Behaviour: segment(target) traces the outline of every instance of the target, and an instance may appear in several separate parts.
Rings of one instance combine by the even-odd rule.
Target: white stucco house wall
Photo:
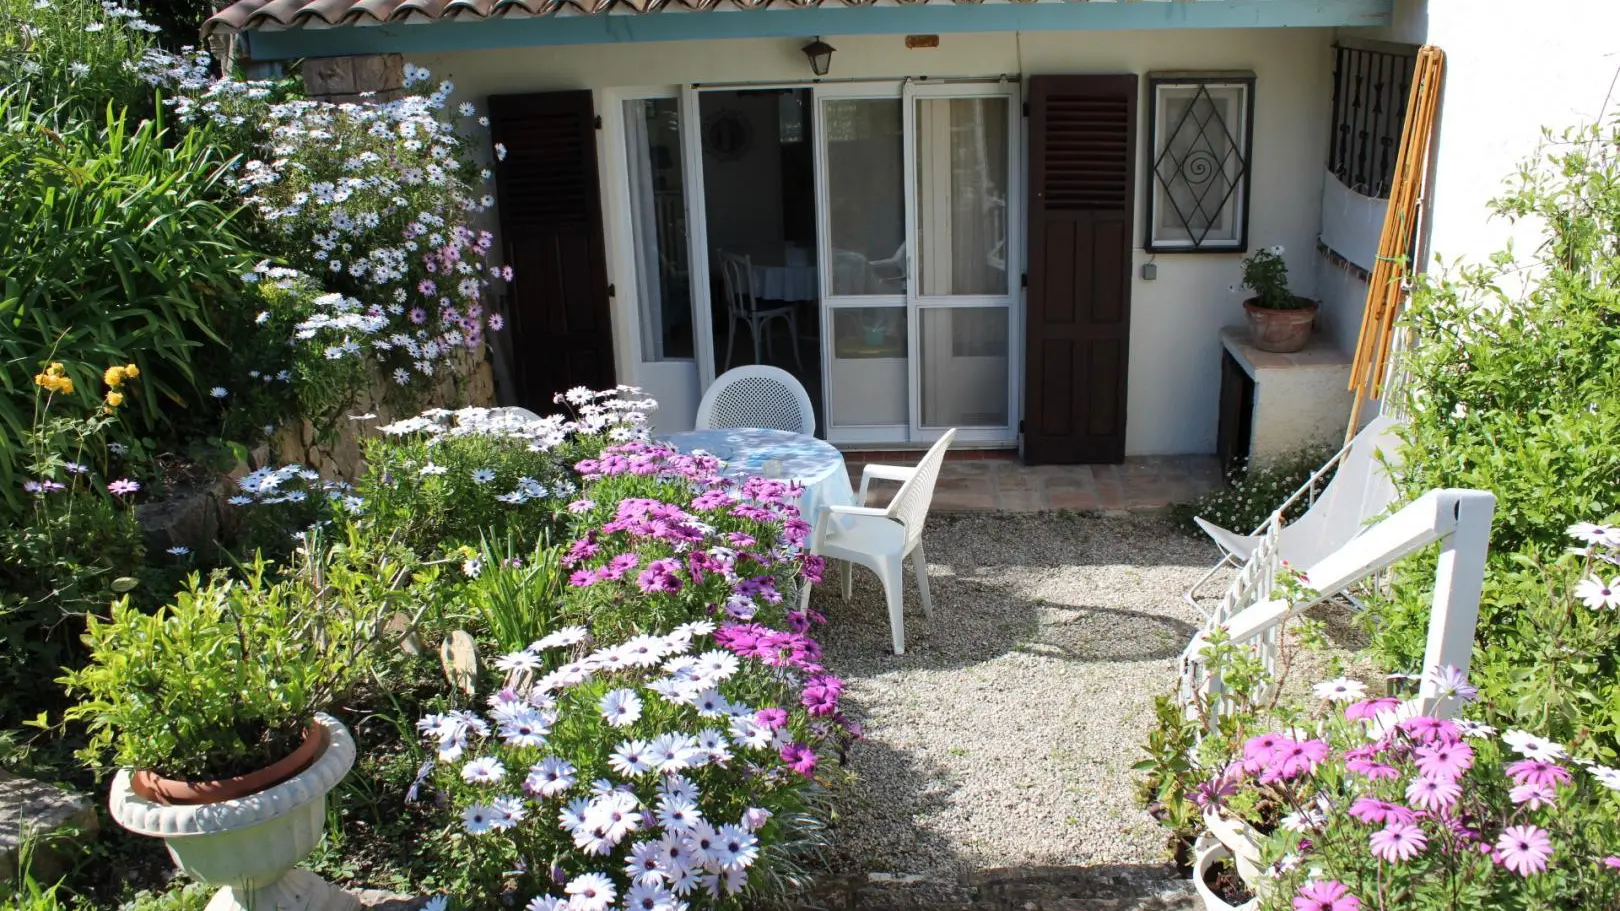
[[[919,446],[958,426],[958,445],[1022,450],[1030,461],[1116,461],[1127,456],[1213,452],[1218,441],[1224,329],[1243,325],[1238,262],[1254,247],[1282,246],[1296,293],[1321,299],[1317,344],[1328,361],[1353,349],[1382,216],[1379,154],[1399,132],[1400,63],[1427,42],[1447,52],[1448,70],[1420,255],[1480,258],[1501,246],[1508,228],[1486,221],[1485,203],[1549,127],[1589,121],[1605,112],[1615,74],[1620,5],[1601,0],[1445,0],[1120,0],[846,5],[842,0],[243,0],[211,19],[204,34],[238,36],[238,55],[259,62],[408,60],[456,83],[455,97],[489,109],[506,156],[496,170],[503,250],[520,275],[507,307],[515,319],[508,400],[538,404],[548,389],[609,379],[642,386],[662,401],[659,431],[689,428],[701,393],[726,367],[761,360],[794,372],[816,400],[819,433],[839,445],[869,449]],[[805,50],[833,48],[823,73]]]

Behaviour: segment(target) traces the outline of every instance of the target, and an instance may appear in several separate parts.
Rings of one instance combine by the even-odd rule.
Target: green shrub
[[[56,126],[65,127],[76,121],[104,118],[110,104],[114,111],[132,110],[137,120],[154,111],[154,89],[141,62],[153,46],[152,35],[157,29],[136,12],[115,2],[106,3],[95,0],[0,0],[0,95],[22,98],[44,111]]]
[[[1620,120],[1548,139],[1537,159],[1522,166],[1517,185],[1493,209],[1511,220],[1532,217],[1545,227],[1546,239],[1529,258],[1506,250],[1484,264],[1456,265],[1446,274],[1420,282],[1405,320],[1417,341],[1405,362],[1410,377],[1402,392],[1409,415],[1397,485],[1407,499],[1437,487],[1478,488],[1494,492],[1497,501],[1472,674],[1503,721],[1568,742],[1596,738],[1595,754],[1612,757],[1620,746],[1620,691],[1612,686],[1620,670],[1613,644],[1620,621],[1612,610],[1592,611],[1561,596],[1576,568],[1554,562],[1572,543],[1565,530],[1574,521],[1602,522],[1620,507],[1620,274]],[[1378,603],[1366,620],[1378,659],[1392,669],[1415,671],[1423,653],[1434,561],[1432,556],[1400,565],[1393,597]]]
[[[149,615],[133,608],[126,599],[114,604],[109,618],[90,617],[85,639],[90,651],[90,663],[63,676],[68,691],[84,700],[67,710],[67,720],[87,722],[91,739],[80,755],[91,764],[110,757],[116,766],[151,769],[170,777],[221,778],[262,768],[293,751],[314,714],[332,705],[371,664],[373,644],[397,599],[387,591],[399,578],[388,562],[346,547],[328,548],[311,539],[305,552],[314,554],[290,579],[276,580],[262,560],[247,568],[239,579],[220,574],[205,582],[195,575],[170,604]]]
[[[0,261],[9,265],[0,285],[0,360],[35,366],[53,349],[82,393],[93,394],[101,385],[101,364],[135,363],[142,380],[131,393],[113,437],[139,454],[181,422],[212,420],[218,405],[207,393],[213,383],[195,370],[196,351],[203,346],[229,347],[221,333],[229,310],[243,311],[241,275],[257,261],[233,227],[232,213],[219,203],[225,162],[200,131],[173,138],[155,121],[132,125],[120,116],[105,122],[78,121],[57,130],[39,112],[0,103],[0,187]],[[33,389],[7,372],[0,402],[0,425],[20,437],[28,425]],[[0,449],[0,486],[11,505],[18,506],[15,449]]]
[[[1199,517],[1239,534],[1248,534],[1257,528],[1335,454],[1336,450],[1326,444],[1306,448],[1264,464],[1255,466],[1239,465],[1228,473],[1225,486],[1209,491],[1191,502],[1172,506],[1172,516],[1186,532],[1202,538],[1203,533],[1192,520]],[[1285,513],[1285,520],[1294,521],[1308,509],[1309,502],[1303,498]],[[1333,477],[1331,471],[1319,482],[1318,491]]]
[[[467,432],[483,424],[487,411],[474,408],[454,413],[433,410],[427,417],[407,419],[384,428],[385,437],[370,438],[362,445],[367,467],[353,491],[365,502],[364,526],[376,533],[387,533],[422,555],[437,554],[465,545],[476,546],[484,539],[509,542],[520,552],[533,548],[558,523],[571,496],[579,490],[570,466],[601,443],[583,439],[559,439],[555,446],[531,445],[530,429],[516,428],[511,432]]]

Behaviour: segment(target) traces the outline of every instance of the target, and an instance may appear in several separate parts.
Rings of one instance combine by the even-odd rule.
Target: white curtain
[[[641,312],[641,333],[643,341],[643,358],[648,361],[664,360],[664,311],[661,291],[659,238],[653,175],[652,149],[648,129],[648,117],[652,104],[642,99],[625,101],[625,126],[632,222],[637,260],[637,286]]]
[[[954,98],[920,100],[917,113],[918,151],[918,228],[922,257],[922,293],[926,295],[1005,294],[1005,272],[1007,156],[1007,98]]]

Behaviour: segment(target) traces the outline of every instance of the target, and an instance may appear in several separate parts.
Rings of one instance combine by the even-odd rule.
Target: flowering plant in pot
[[[1307,343],[1318,309],[1318,302],[1293,294],[1289,289],[1286,263],[1282,257],[1284,250],[1280,245],[1257,250],[1243,260],[1241,286],[1255,292],[1244,303],[1245,314],[1249,322],[1253,341],[1261,350],[1284,353],[1301,350]]]
[[[1263,845],[1274,880],[1263,906],[1300,911],[1357,911],[1361,909],[1611,907],[1620,899],[1620,828],[1614,823],[1620,804],[1620,771],[1572,756],[1566,747],[1521,731],[1498,732],[1484,723],[1424,714],[1418,701],[1366,697],[1355,681],[1333,680],[1317,687],[1334,708],[1309,724],[1256,736],[1245,745],[1244,758],[1209,790],[1214,800],[1224,800],[1260,788],[1290,810]],[[1477,692],[1453,667],[1430,670],[1438,705],[1468,703]]]
[[[376,573],[375,555],[322,547],[313,532],[290,576],[278,579],[260,558],[239,577],[192,578],[172,603],[149,615],[120,600],[106,618],[89,617],[85,638],[91,656],[85,667],[67,672],[61,682],[82,700],[66,712],[67,720],[86,722],[90,737],[81,757],[96,765],[109,756],[118,768],[109,798],[113,817],[131,831],[165,838],[178,867],[199,880],[224,887],[212,908],[267,907],[291,893],[312,896],[310,907],[347,905],[347,897],[307,872],[292,869],[313,849],[324,828],[325,794],[342,779],[354,761],[354,742],[340,721],[324,713],[369,668],[392,573]]]

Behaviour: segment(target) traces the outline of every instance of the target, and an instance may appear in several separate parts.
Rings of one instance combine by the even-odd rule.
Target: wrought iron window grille
[[[1416,60],[1417,48],[1375,49],[1338,45],[1335,50],[1332,114],[1328,168],[1345,186],[1365,196],[1384,198],[1389,197]]]
[[[1153,187],[1148,195],[1145,249],[1150,252],[1244,252],[1247,248],[1250,160],[1253,132],[1254,78],[1251,74],[1149,75],[1148,83],[1153,115],[1150,121],[1149,151]],[[1194,91],[1184,110],[1172,116],[1168,106],[1172,90],[1184,94],[1188,88]],[[1236,104],[1226,104],[1236,94]]]

